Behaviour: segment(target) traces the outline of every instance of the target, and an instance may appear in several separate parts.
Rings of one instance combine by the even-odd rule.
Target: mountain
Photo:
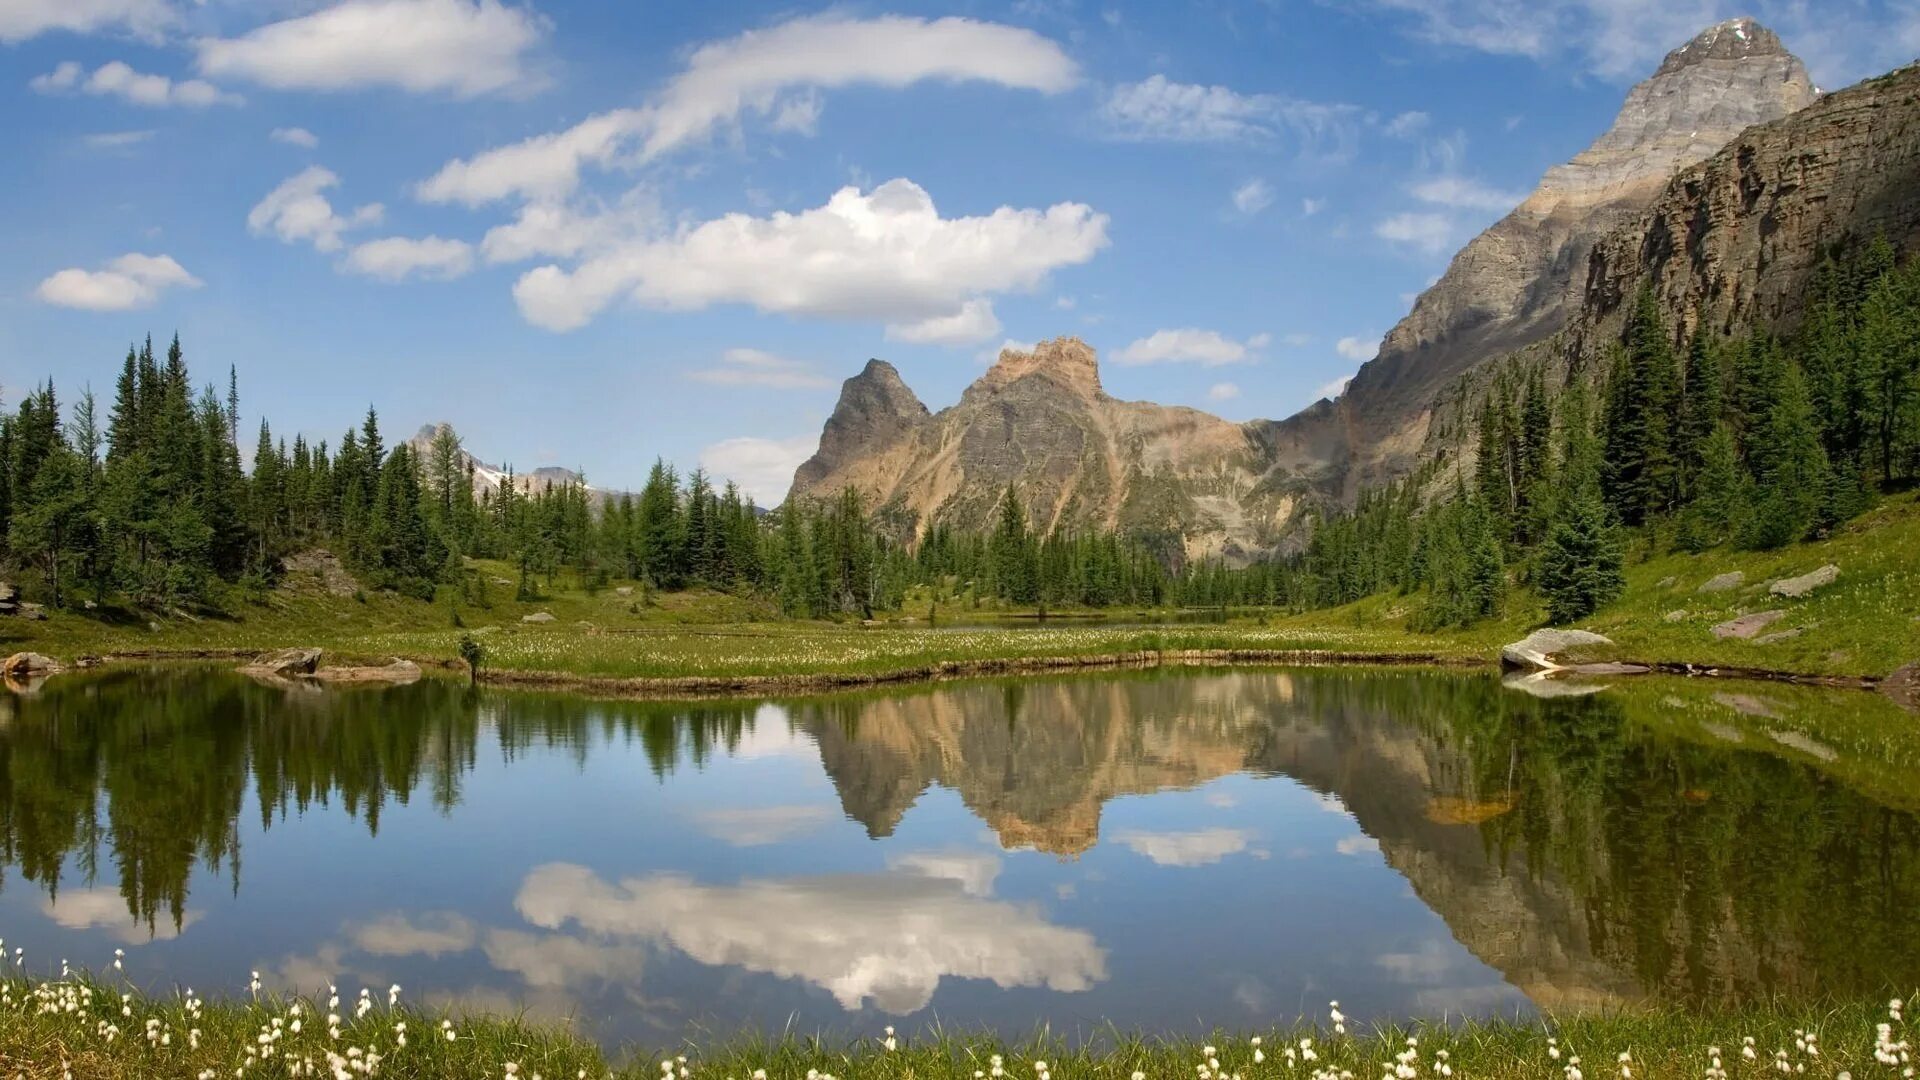
[[[1537,189],[1513,212],[1465,245],[1439,280],[1417,299],[1410,313],[1385,337],[1377,356],[1360,368],[1342,396],[1273,425],[1265,434],[1279,468],[1311,482],[1319,491],[1351,498],[1362,485],[1405,474],[1421,453],[1439,391],[1477,363],[1543,340],[1564,328],[1583,300],[1592,250],[1615,229],[1633,226],[1677,172],[1708,158],[1749,127],[1781,119],[1813,103],[1819,96],[1804,67],[1771,31],[1748,19],[1736,19],[1709,28],[1667,56],[1653,76],[1633,88],[1610,130],[1568,163],[1550,169]]]
[[[524,494],[533,494],[556,486],[585,484],[584,475],[575,471],[553,466],[544,466],[527,473],[515,473],[513,479],[516,490]],[[483,463],[463,448],[458,455],[459,468],[472,472],[475,496],[498,490],[507,479],[507,469]],[[430,461],[433,442],[441,430],[450,430],[450,424],[443,423],[423,425],[408,443],[419,461]],[[589,485],[588,489],[591,494],[605,494]]]
[[[1263,489],[1264,455],[1247,428],[1189,408],[1117,400],[1101,387],[1095,351],[1078,338],[1060,338],[1025,352],[1010,349],[948,409],[931,414],[887,363],[875,359],[845,384],[816,454],[799,467],[791,494],[802,497],[829,497],[851,485],[901,535],[912,535],[937,522],[968,531],[986,527],[1010,484],[1017,489],[1029,517],[1041,528],[1072,525],[1178,535],[1188,556],[1240,557],[1270,547],[1293,513],[1292,497]]]
[[[932,414],[889,365],[876,359],[846,384],[815,455],[796,472],[793,495],[819,497],[851,485],[903,536],[940,524],[981,529],[1011,483],[1038,524],[1116,527],[1178,535],[1187,555],[1241,557],[1282,543],[1308,505],[1352,499],[1362,485],[1406,474],[1432,447],[1436,405],[1484,362],[1546,341],[1584,318],[1595,287],[1639,262],[1646,212],[1669,199],[1675,174],[1703,162],[1754,125],[1773,125],[1822,99],[1803,66],[1772,32],[1747,18],[1709,28],[1667,56],[1654,75],[1633,88],[1612,127],[1572,161],[1553,168],[1521,206],[1465,246],[1337,400],[1323,401],[1286,420],[1234,424],[1195,410],[1116,400],[1102,391],[1093,349],[1072,337],[1044,343],[1030,353],[1009,351],[951,407]],[[1758,285],[1760,253],[1742,247],[1725,265],[1733,289],[1791,289]],[[1872,159],[1841,156],[1824,173],[1805,177],[1810,190],[1847,168],[1872,172]],[[1683,244],[1691,224],[1670,219],[1665,244]],[[1783,129],[1782,146],[1813,136],[1804,126]],[[1800,196],[1804,215],[1825,216],[1811,193]]]

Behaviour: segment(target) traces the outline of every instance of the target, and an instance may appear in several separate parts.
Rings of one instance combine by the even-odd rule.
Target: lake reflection
[[[887,1023],[1091,1033],[1103,1023],[1173,1034],[1319,1014],[1332,996],[1358,1016],[1461,1015],[1665,1000],[1710,1003],[1768,994],[1874,992],[1920,979],[1920,764],[1910,723],[1870,696],[1648,680],[1587,697],[1540,701],[1480,676],[1344,670],[1168,672],[972,683],[786,702],[637,703],[480,691],[437,679],[390,690],[292,691],[205,669],[149,669],[63,677],[0,706],[0,935],[54,968],[61,957],[102,968],[118,946],[141,984],[238,991],[252,969],[280,988],[402,984],[415,997],[573,1017],[609,1044],[751,1028],[868,1033]]]

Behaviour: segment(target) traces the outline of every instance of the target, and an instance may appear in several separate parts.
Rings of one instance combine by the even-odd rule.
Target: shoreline
[[[1044,655],[943,661],[868,672],[809,672],[683,676],[625,676],[554,670],[481,667],[476,683],[508,689],[574,691],[635,698],[688,699],[776,694],[804,696],[875,687],[913,685],[1012,675],[1168,668],[1229,669],[1239,667],[1427,667],[1446,670],[1501,670],[1498,659],[1438,653],[1345,650],[1208,648],[1204,649],[1148,649],[1080,655]],[[1911,709],[1920,672],[1908,667],[1887,676],[1837,675],[1745,666],[1625,659],[1620,664],[1644,669],[1647,674],[1779,683],[1883,693]],[[271,649],[211,648],[121,650],[82,658],[70,670],[109,664],[153,664],[250,660]],[[426,668],[456,674],[466,671],[463,661],[433,656],[342,653],[328,658],[345,663],[405,660]],[[1618,675],[1629,679],[1639,672]]]

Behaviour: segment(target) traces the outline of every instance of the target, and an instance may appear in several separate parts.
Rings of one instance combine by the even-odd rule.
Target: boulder
[[[349,666],[320,668],[313,673],[315,678],[327,682],[350,683],[382,683],[398,685],[415,682],[421,678],[422,670],[417,664],[407,660],[396,658],[386,665],[368,666]]]
[[[1729,591],[1739,587],[1745,580],[1744,573],[1740,571],[1732,571],[1715,576],[1701,585],[1698,591],[1704,593],[1709,593]]]
[[[1833,583],[1839,577],[1840,571],[1836,565],[1828,564],[1801,576],[1774,581],[1769,587],[1769,592],[1774,595],[1787,598],[1801,598],[1807,596],[1816,589]]]
[[[1591,654],[1596,647],[1612,646],[1613,642],[1606,637],[1583,630],[1547,628],[1535,631],[1520,641],[1509,644],[1502,649],[1501,660],[1503,667],[1530,668],[1547,671],[1558,670],[1578,661],[1578,654]]]
[[[1666,576],[1656,583],[1656,588],[1667,589],[1674,587],[1677,583],[1677,578],[1673,576]]]
[[[521,622],[527,624],[545,624],[555,622],[555,616],[548,612],[543,611],[522,616]]]
[[[1764,628],[1785,617],[1787,612],[1778,609],[1740,616],[1711,627],[1712,634],[1718,639],[1752,639]]]
[[[318,667],[322,656],[322,650],[315,648],[288,648],[260,655],[244,666],[245,670],[281,676],[312,675]]]
[[[0,662],[0,673],[16,677],[48,674],[60,670],[60,664],[50,657],[34,652],[18,652],[7,657],[4,662]]]
[[[18,607],[19,617],[32,621],[45,621],[47,617],[43,605],[31,602],[19,602]]]
[[[1689,617],[1690,613],[1683,609],[1678,609],[1666,613],[1663,617],[1663,621],[1670,623],[1677,623],[1683,621]]]
[[[627,597],[632,595],[634,591],[633,586],[620,586],[615,589],[616,596]]]

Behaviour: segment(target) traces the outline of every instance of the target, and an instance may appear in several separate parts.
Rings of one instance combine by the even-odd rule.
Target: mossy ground
[[[1109,611],[1100,619],[1016,619],[996,625],[963,625],[969,621],[1029,614],[988,609],[941,609],[931,627],[917,604],[872,625],[785,620],[766,600],[707,590],[649,595],[629,581],[587,591],[563,579],[532,600],[515,599],[507,567],[482,562],[480,575],[493,583],[485,603],[459,601],[447,590],[433,603],[377,592],[343,597],[297,575],[262,597],[234,597],[221,613],[59,612],[44,622],[0,622],[0,648],[41,650],[65,661],[85,654],[320,646],[340,658],[454,661],[462,634],[475,634],[492,669],[617,678],[759,675],[879,674],[920,669],[944,661],[1095,656],[1158,650],[1296,650],[1492,661],[1501,645],[1542,624],[1545,610],[1531,592],[1515,590],[1503,615],[1463,630],[1424,633],[1414,630],[1420,596],[1378,596],[1338,608],[1299,614],[1237,609],[1220,622],[1166,622],[1168,611]],[[1613,638],[1625,658],[1831,675],[1884,676],[1920,658],[1920,502],[1902,494],[1825,540],[1771,552],[1714,551],[1702,555],[1662,554],[1631,563],[1626,595],[1581,624]],[[1798,636],[1770,643],[1717,639],[1709,628],[1736,615],[1775,608],[1788,612],[1770,631],[1799,630]],[[1829,563],[1841,567],[1840,581],[1798,601],[1770,596],[1766,584]],[[1730,570],[1746,575],[1742,588],[1711,594],[1697,591],[1705,580]],[[523,624],[523,615],[552,613],[551,624]]]

